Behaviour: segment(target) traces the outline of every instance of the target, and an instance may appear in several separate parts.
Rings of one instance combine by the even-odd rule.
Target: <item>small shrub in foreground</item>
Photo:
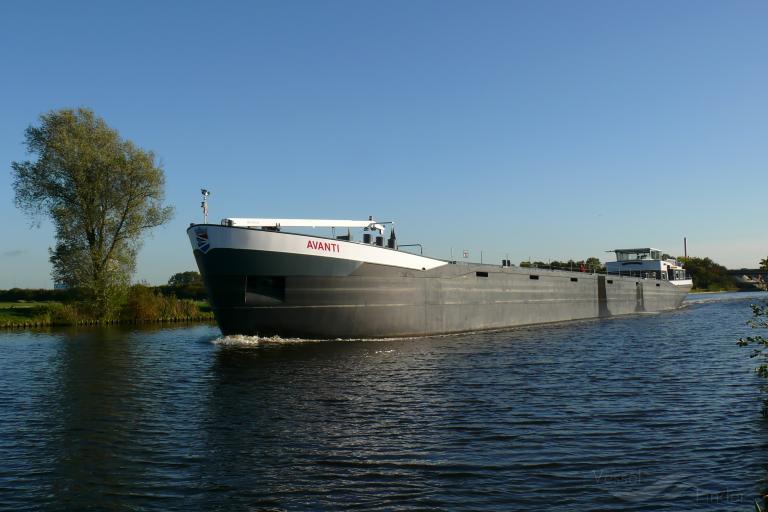
[[[83,320],[83,315],[80,313],[76,304],[70,304],[52,303],[47,306],[50,324],[53,325],[76,325]]]
[[[180,299],[173,295],[165,296],[150,287],[143,285],[135,285],[130,288],[127,302],[122,310],[121,317],[122,321],[137,322],[168,321],[196,318],[207,318],[211,314],[202,312],[194,301],[187,299]]]

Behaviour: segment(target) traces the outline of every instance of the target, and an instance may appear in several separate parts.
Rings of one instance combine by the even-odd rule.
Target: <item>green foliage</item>
[[[762,335],[759,334],[751,336],[739,338],[738,345],[745,347],[751,347],[752,351],[749,357],[758,359],[758,366],[754,369],[759,376],[768,380],[768,338]],[[748,325],[754,329],[768,329],[768,302],[761,304],[751,304],[752,314],[752,318],[748,321]],[[764,400],[763,414],[768,416],[768,399]]]
[[[173,295],[165,296],[154,289],[144,285],[133,285],[130,290],[127,302],[122,309],[121,317],[124,321],[135,322],[144,322],[164,320],[187,319],[206,317],[210,317],[210,313],[203,313],[194,301],[187,299],[180,299]]]
[[[743,347],[751,347],[752,351],[749,357],[757,359],[758,364],[755,369],[756,374],[764,379],[768,379],[768,338],[762,335],[759,334],[740,338],[737,343]],[[751,304],[752,314],[752,318],[746,323],[753,329],[768,329],[768,302],[761,304]],[[768,417],[768,397],[763,400],[762,414]],[[756,500],[754,504],[756,512],[764,512],[764,510]],[[765,384],[761,388],[765,392],[768,388]],[[763,500],[767,499],[764,495]]]
[[[47,289],[29,289],[13,288],[8,290],[0,290],[0,302],[11,302],[24,301],[28,302],[57,301],[72,301],[85,299],[85,291],[76,288],[66,289],[57,289],[53,290]]]
[[[47,305],[43,305],[37,304],[29,306],[23,303],[19,305],[15,304],[6,304],[0,310],[0,327],[10,327],[20,325],[44,325],[48,324],[50,320],[50,316],[48,312]]]
[[[694,289],[713,291],[736,290],[737,288],[734,283],[725,267],[716,263],[709,258],[689,257],[679,257],[678,259],[683,263],[688,273],[692,275]]]
[[[87,291],[91,313],[104,320],[113,319],[124,302],[143,232],[168,221],[172,215],[172,208],[164,206],[164,175],[152,152],[142,150],[126,140],[88,109],[52,111],[41,116],[39,126],[29,126],[26,131],[26,145],[29,152],[38,156],[35,161],[12,162],[15,204],[38,222],[42,216],[51,217],[56,231],[56,245],[50,252],[54,280]]]
[[[584,263],[587,269],[591,271],[595,271],[604,272],[605,270],[605,265],[601,263],[601,261],[596,257],[589,257]]]
[[[202,284],[202,277],[198,272],[194,271],[186,271],[184,272],[176,273],[168,280],[168,285],[173,286],[184,286],[194,284]]]
[[[0,290],[0,328],[59,325],[77,325],[103,323],[133,323],[196,320],[213,320],[212,310],[206,300],[191,300],[197,297],[176,297],[174,289],[185,290],[189,287],[178,288],[169,286],[152,287],[139,284],[126,289],[126,298],[120,307],[119,314],[108,320],[96,315],[89,296],[80,290],[28,290],[22,289]]]
[[[163,295],[168,296],[175,296],[180,298],[198,300],[207,300],[207,296],[206,291],[202,283],[194,284],[183,286],[177,286],[163,285],[156,287],[156,290]]]
[[[764,270],[768,271],[768,257],[763,259],[759,262],[760,267],[758,267],[762,270]]]
[[[174,274],[168,281],[168,285],[159,287],[159,291],[165,295],[175,295],[180,298],[199,299],[205,299],[206,295],[204,284],[201,276],[198,272],[192,271],[188,271]]]
[[[56,325],[76,325],[82,322],[83,316],[78,310],[76,304],[62,304],[57,302],[43,303],[22,303],[5,303],[0,306],[0,327],[33,326]]]
[[[590,257],[585,260],[573,261],[575,260],[569,260],[565,262],[555,261],[546,262],[538,261],[533,262],[525,261],[521,262],[519,266],[525,268],[540,268],[560,270],[579,271],[582,267],[589,272],[605,272],[605,267],[597,257]]]
[[[77,325],[84,322],[87,318],[78,308],[76,304],[68,304],[52,303],[47,306],[49,317],[50,325]]]

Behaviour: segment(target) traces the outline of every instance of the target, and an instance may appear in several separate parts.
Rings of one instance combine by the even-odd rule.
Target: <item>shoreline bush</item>
[[[100,319],[95,315],[91,304],[82,298],[70,301],[33,301],[25,299],[19,299],[12,304],[0,309],[0,328],[13,328],[110,324],[132,324],[191,321],[211,321],[215,318],[208,304],[185,298],[177,298],[175,294],[165,295],[160,290],[144,285],[133,285],[128,291],[127,300],[116,317],[109,319]],[[26,296],[40,297],[39,293]]]
[[[147,286],[139,284],[132,286],[129,292],[127,303],[123,306],[120,316],[121,321],[136,322],[146,322],[159,321],[182,318],[193,318],[198,317],[204,313],[192,299],[179,299],[173,294],[165,295]]]

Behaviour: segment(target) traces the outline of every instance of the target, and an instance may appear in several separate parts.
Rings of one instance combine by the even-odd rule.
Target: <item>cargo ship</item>
[[[510,328],[519,326],[678,309],[693,284],[680,262],[653,248],[615,249],[616,261],[607,263],[605,273],[520,267],[505,259],[496,264],[470,263],[428,257],[398,245],[393,224],[372,220],[259,219],[225,218],[218,224],[191,224],[187,231],[218,325],[225,336],[233,334],[330,339],[351,338],[413,337]],[[322,236],[305,232],[313,228],[327,230]]]

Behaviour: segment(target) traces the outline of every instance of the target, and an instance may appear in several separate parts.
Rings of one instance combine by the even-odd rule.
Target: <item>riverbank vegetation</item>
[[[28,151],[36,159],[12,162],[12,175],[16,206],[29,215],[35,225],[45,218],[50,219],[55,229],[55,245],[50,254],[54,282],[79,291],[86,299],[39,314],[56,318],[80,318],[83,314],[100,322],[120,321],[130,301],[130,295],[138,293],[130,285],[143,235],[150,230],[169,221],[173,214],[173,208],[164,204],[164,173],[153,152],[144,150],[122,137],[101,118],[87,108],[53,110],[40,116],[38,125],[30,125],[25,132],[25,144]],[[78,315],[71,314],[74,307]]]
[[[756,359],[757,363],[755,370],[756,374],[764,380],[761,386],[761,390],[764,396],[768,390],[768,384],[765,383],[768,379],[768,337],[759,333],[765,333],[768,328],[768,301],[758,304],[750,304],[752,312],[752,316],[747,323],[752,329],[758,329],[757,334],[740,338],[737,343],[741,346],[751,348],[750,358]],[[768,512],[768,494],[763,493],[762,506],[755,500],[755,512]],[[763,416],[768,417],[768,398],[763,397],[763,401],[762,412]],[[768,259],[760,261],[760,269],[768,269]]]
[[[16,289],[0,290],[0,327],[11,328],[49,326],[61,326],[107,324],[133,324],[162,322],[213,321],[213,314],[205,298],[205,292],[198,273],[192,271],[185,282],[171,280],[168,285],[154,287],[143,284],[132,285],[127,291],[125,300],[118,311],[108,319],[101,317],[91,301],[88,291],[80,289],[50,290]]]
[[[750,347],[752,350],[750,357],[756,359],[758,364],[755,369],[758,376],[764,379],[768,379],[768,337],[758,334],[754,334],[756,335],[743,337],[738,340],[738,344],[743,347]],[[751,304],[752,314],[751,319],[746,323],[753,329],[758,329],[757,333],[764,332],[768,327],[768,302],[760,304]],[[763,415],[768,416],[768,397],[763,401]],[[764,386],[762,391],[768,391],[768,386]]]
[[[740,289],[736,284],[726,268],[707,257],[680,257],[677,259],[682,262],[688,274],[692,276],[693,282],[693,288],[692,292],[697,292],[736,291]]]

